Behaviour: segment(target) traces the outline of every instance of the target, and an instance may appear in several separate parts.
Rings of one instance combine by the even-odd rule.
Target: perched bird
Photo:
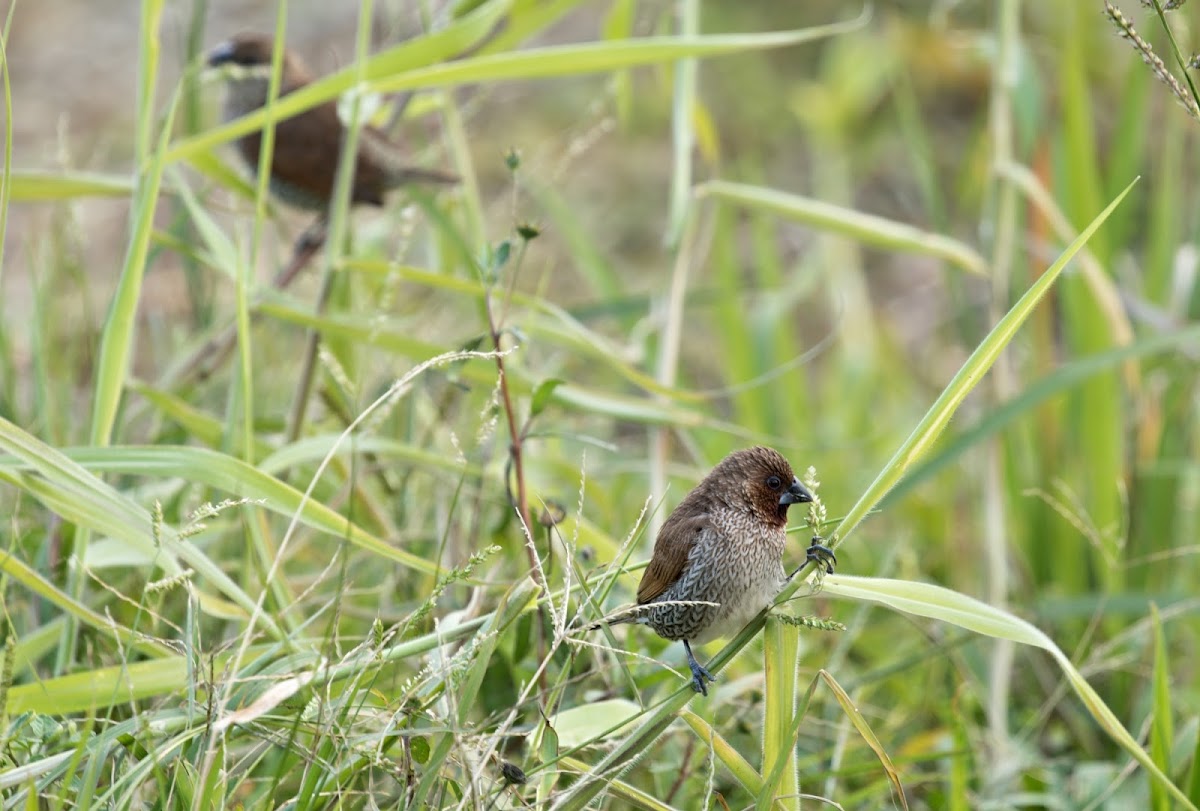
[[[696,661],[690,643],[700,644],[736,632],[769,605],[788,580],[781,561],[786,539],[787,512],[790,505],[813,501],[813,496],[795,476],[786,458],[766,447],[754,447],[732,453],[719,463],[681,502],[663,524],[636,594],[640,610],[611,621],[612,625],[631,621],[648,625],[663,638],[683,641],[696,692],[707,694],[706,684],[715,678]],[[806,558],[832,573],[836,556],[815,537]],[[684,601],[703,601],[714,605],[676,603]]]
[[[332,100],[276,123],[269,183],[272,192],[285,202],[300,208],[325,211],[333,193],[335,175],[345,130]],[[449,173],[407,165],[401,149],[378,129],[366,125],[360,132],[352,189],[352,202],[383,206],[385,192],[409,183],[453,184],[459,178]],[[239,67],[228,70],[228,91],[224,108],[226,121],[241,117],[264,106],[268,98],[273,39],[264,35],[240,34],[214,48],[208,55],[208,66],[234,65]],[[284,96],[310,83],[313,77],[297,56],[285,50],[282,60],[279,95]],[[238,150],[251,169],[257,169],[262,139],[261,130],[242,136],[237,142]]]

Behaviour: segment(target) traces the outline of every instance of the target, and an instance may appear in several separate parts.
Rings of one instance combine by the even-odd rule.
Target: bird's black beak
[[[210,67],[215,67],[232,61],[234,56],[234,44],[230,41],[226,41],[216,46],[207,56],[206,64]]]
[[[778,503],[782,508],[793,504],[800,503],[812,502],[814,498],[811,492],[800,482],[798,478],[794,478],[792,483],[788,490],[781,495]]]

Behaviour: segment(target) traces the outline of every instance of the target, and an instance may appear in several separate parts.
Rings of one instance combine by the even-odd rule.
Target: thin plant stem
[[[991,108],[993,166],[1000,167],[1014,159],[1013,93],[1017,81],[1020,15],[1020,0],[1005,0],[998,6],[997,37],[999,45],[993,73]],[[1001,608],[1007,603],[1009,584],[1008,556],[1006,542],[1008,533],[1003,501],[1003,455],[1000,437],[989,440],[983,463],[983,541],[990,603]],[[994,324],[1004,314],[1013,266],[1018,195],[1013,183],[998,172],[995,176],[995,217],[991,263],[993,268],[990,319]],[[1005,762],[1010,736],[1007,724],[1015,643],[998,639],[993,646],[990,664],[987,715],[993,750],[999,762]],[[989,393],[994,402],[1005,402],[1015,390],[1014,372],[1007,354],[1002,354],[996,362]]]

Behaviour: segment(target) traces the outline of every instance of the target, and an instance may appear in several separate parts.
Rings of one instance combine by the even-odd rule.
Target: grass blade
[[[906,473],[927,454],[962,402],[978,383],[1070,261],[1097,230],[1133,187],[1131,182],[1089,225],[1045,272],[993,329],[965,363],[914,430],[844,518],[834,535],[838,544],[852,531]]]

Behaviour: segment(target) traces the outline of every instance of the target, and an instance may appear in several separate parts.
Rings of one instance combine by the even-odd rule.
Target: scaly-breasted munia
[[[637,602],[642,608],[611,623],[634,622],[648,625],[663,638],[683,641],[696,692],[707,694],[706,684],[715,678],[697,662],[690,646],[735,633],[770,604],[789,578],[782,566],[788,507],[814,498],[794,474],[786,458],[770,448],[754,447],[728,455],[687,495],[666,520],[658,534],[651,559],[638,587]],[[814,538],[806,557],[831,572],[834,553]],[[679,604],[690,600],[715,604]]]
[[[272,192],[289,205],[325,212],[333,192],[335,175],[345,131],[334,101],[328,101],[276,123],[269,183]],[[409,183],[454,183],[459,179],[450,173],[408,166],[400,148],[375,127],[365,126],[360,130],[352,189],[352,202],[382,206],[387,191]],[[235,65],[241,68],[230,71],[224,113],[227,120],[242,117],[264,106],[268,98],[273,38],[255,34],[240,34],[214,48],[208,55],[208,66]],[[286,95],[312,82],[312,76],[297,56],[285,50],[282,60],[279,95]],[[252,170],[257,170],[262,138],[261,130],[238,138],[237,148]]]

